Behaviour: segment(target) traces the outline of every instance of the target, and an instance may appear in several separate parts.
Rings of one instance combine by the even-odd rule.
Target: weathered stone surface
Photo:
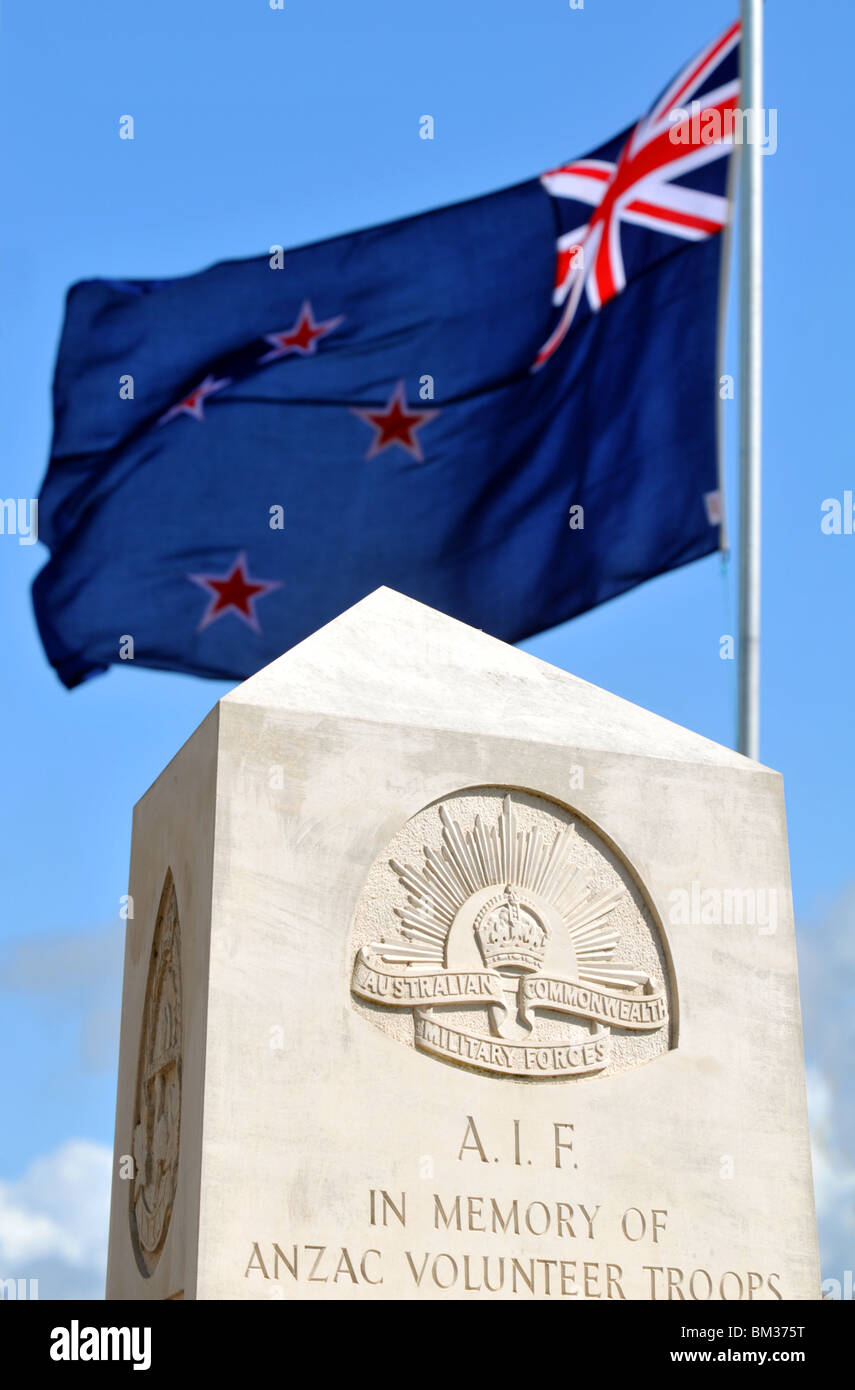
[[[225,697],[135,808],[118,1104],[108,1296],[122,1298],[816,1298],[819,1284],[783,796],[778,774],[385,589],[379,591]]]

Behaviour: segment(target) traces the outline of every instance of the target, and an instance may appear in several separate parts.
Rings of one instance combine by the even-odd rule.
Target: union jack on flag
[[[728,220],[727,159],[734,142],[733,112],[739,99],[739,22],[734,23],[679,73],[636,125],[587,158],[573,160],[540,176],[542,185],[555,200],[559,225],[553,304],[564,307],[557,324],[538,353],[533,367],[540,367],[551,357],[586,306],[592,314],[626,287],[626,282],[675,250],[675,239],[698,241],[722,231]]]

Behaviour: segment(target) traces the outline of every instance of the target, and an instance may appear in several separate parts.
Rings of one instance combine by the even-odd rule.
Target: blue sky
[[[66,287],[80,277],[169,277],[219,260],[309,241],[509,185],[599,144],[640,114],[673,71],[734,18],[736,0],[586,0],[582,11],[561,0],[434,0],[429,6],[392,0],[287,0],[281,12],[264,0],[158,0],[127,6],[109,0],[4,0],[0,22],[0,172],[6,212],[0,232],[0,497],[33,497],[44,472],[50,437],[49,385]],[[855,899],[851,625],[855,536],[822,534],[820,505],[852,488],[852,259],[847,253],[852,197],[834,132],[845,138],[855,9],[845,0],[809,9],[793,0],[767,4],[766,105],[778,109],[778,150],[767,159],[764,616],[762,759],[785,774],[794,893],[806,979],[803,983],[826,1273],[855,1264],[855,1140],[842,1057],[853,1052]],[[0,1136],[0,1266],[22,1259],[42,1272],[42,1295],[99,1289],[98,1215],[73,1194],[106,1190],[112,1132],[123,926],[118,905],[126,890],[132,805],[226,687],[187,677],[116,668],[69,695],[50,672],[38,642],[28,590],[46,552],[0,535],[2,794],[0,798],[0,1005],[7,1048]],[[719,657],[720,637],[736,629],[735,571],[713,556],[524,644],[537,655],[724,743],[734,736],[735,668]],[[727,491],[731,527],[737,522],[736,403],[727,406]],[[725,370],[738,371],[732,294]],[[434,115],[436,139],[418,139],[419,116]],[[134,116],[135,141],[118,139],[119,117]]]

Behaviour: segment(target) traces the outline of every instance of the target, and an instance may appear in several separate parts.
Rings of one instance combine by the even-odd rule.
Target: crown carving
[[[476,920],[475,935],[486,966],[498,969],[509,968],[538,971],[543,964],[548,934],[546,929],[535,914],[520,903],[513,886],[509,884],[504,888],[504,896],[496,903],[488,904]]]

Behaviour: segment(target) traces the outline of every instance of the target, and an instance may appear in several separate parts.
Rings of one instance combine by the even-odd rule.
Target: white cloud
[[[64,1015],[74,1020],[79,1029],[81,1066],[84,1072],[91,1073],[115,1067],[118,1051],[124,934],[123,923],[76,933],[49,933],[8,942],[0,952],[0,988],[9,993],[31,997],[37,1007],[53,1011],[60,996]]]
[[[20,1279],[39,1278],[39,1297],[102,1296],[106,1257],[112,1163],[112,1151],[106,1146],[86,1140],[75,1139],[64,1142],[53,1153],[35,1158],[18,1180],[0,1182],[0,1277]]]
[[[842,1280],[846,1270],[855,1270],[855,1074],[851,1063],[855,1050],[855,884],[836,901],[820,921],[800,928],[798,945],[806,1057],[814,1175],[823,1277]]]
[[[809,1067],[807,1074],[808,1103],[810,1115],[814,1180],[818,1219],[825,1221],[841,1218],[852,1238],[852,1253],[855,1257],[855,1222],[852,1218],[855,1213],[855,1163],[850,1162],[846,1154],[840,1151],[835,1141],[834,1119],[836,1099],[827,1078],[814,1067]]]
[[[105,976],[118,976],[120,985],[124,950],[124,922],[113,925],[75,932],[50,932],[9,941],[4,952],[3,987],[8,990],[38,993],[65,993],[72,989],[101,987]]]

